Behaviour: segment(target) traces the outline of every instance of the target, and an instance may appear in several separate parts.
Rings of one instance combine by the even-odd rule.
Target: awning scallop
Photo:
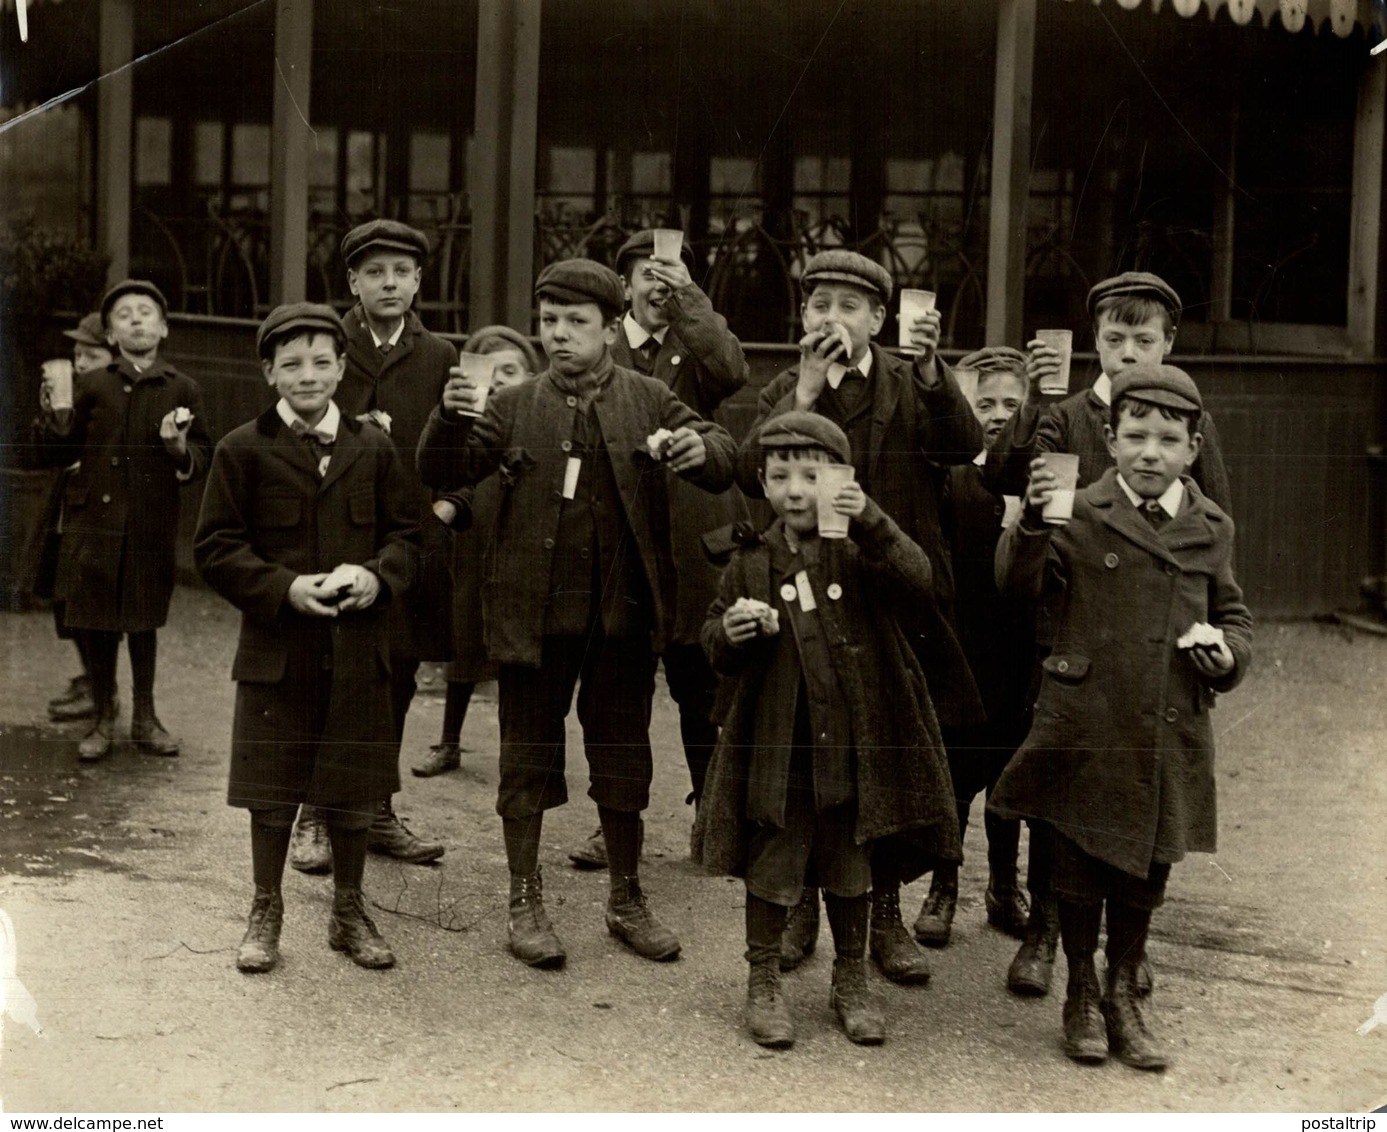
[[[1369,32],[1375,27],[1380,38],[1384,33],[1381,14],[1382,5],[1370,0],[1108,0],[1124,9],[1133,10],[1145,6],[1158,13],[1168,3],[1179,15],[1191,19],[1203,9],[1211,19],[1226,7],[1234,24],[1249,25],[1257,17],[1263,26],[1270,26],[1274,16],[1288,32],[1299,33],[1307,25],[1321,31],[1326,24],[1340,37],[1348,37],[1358,26]],[[1089,0],[1097,5],[1102,0]]]

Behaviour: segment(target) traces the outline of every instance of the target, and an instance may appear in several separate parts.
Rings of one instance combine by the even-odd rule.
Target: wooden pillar
[[[530,329],[534,270],[535,187],[541,0],[479,0],[473,168],[471,182],[472,233],[469,325],[502,323],[526,332]]]
[[[1215,169],[1211,294],[1210,318],[1215,322],[1231,321],[1233,314],[1234,275],[1236,232],[1236,200],[1235,193],[1238,140],[1238,116],[1235,109],[1228,119],[1228,139],[1227,156],[1223,173]]]
[[[101,0],[99,22],[99,66],[101,75],[97,95],[96,227],[98,248],[109,257],[108,280],[113,283],[129,276],[132,182],[134,16],[133,0]]]
[[[1023,315],[1031,144],[1031,110],[1037,0],[999,0],[990,195],[990,220],[987,280],[986,343],[1019,346],[1023,343]]]
[[[889,92],[886,81],[886,46],[883,42],[882,30],[890,31],[892,14],[880,12],[875,4],[867,5],[858,0],[849,11],[849,37],[851,56],[863,65],[851,67],[849,80],[850,151],[848,233],[850,242],[856,245],[872,239],[879,230],[886,191],[887,107]]]
[[[275,68],[271,132],[270,301],[271,305],[303,301],[306,295],[306,267],[308,252],[308,159],[315,139],[309,125],[313,13],[313,0],[276,0],[275,39]]]
[[[1357,111],[1355,120],[1350,227],[1348,299],[1348,336],[1351,350],[1357,355],[1374,356],[1383,348],[1384,305],[1380,293],[1383,282],[1384,179],[1383,175],[1384,125],[1387,121],[1387,59],[1375,57],[1368,59],[1359,80]]]

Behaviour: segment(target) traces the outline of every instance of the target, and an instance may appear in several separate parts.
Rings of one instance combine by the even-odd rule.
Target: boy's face
[[[766,498],[778,517],[782,519],[787,527],[802,536],[818,535],[818,508],[817,477],[819,468],[829,462],[829,456],[822,451],[792,452],[770,450],[766,452],[763,468],[759,474]]]
[[[1016,413],[1026,399],[1025,377],[1011,372],[981,373],[973,404],[974,413],[984,433],[986,447],[991,448],[1006,422]]]
[[[1174,343],[1174,333],[1166,331],[1164,321],[1158,314],[1137,325],[1115,320],[1111,312],[1105,312],[1099,316],[1095,329],[1098,353],[1103,373],[1114,379],[1123,371],[1138,363],[1159,364],[1170,352]]]
[[[624,285],[632,316],[642,328],[651,333],[667,325],[669,321],[664,305],[670,294],[670,288],[650,271],[653,260],[647,257],[640,257],[633,262],[629,269],[630,274]]]
[[[567,376],[579,376],[595,367],[609,348],[615,343],[619,324],[616,320],[606,321],[597,303],[564,304],[541,298],[540,303],[540,338],[546,354],[555,370]]]
[[[876,296],[861,288],[846,283],[823,282],[816,285],[802,305],[802,320],[805,331],[811,333],[824,327],[824,323],[831,322],[841,325],[847,332],[852,344],[852,353],[847,362],[855,364],[866,354],[870,341],[882,328],[886,315],[886,309]]]
[[[315,424],[322,418],[344,372],[345,358],[339,354],[332,336],[322,332],[290,339],[276,346],[273,360],[261,362],[268,382],[289,405],[296,415],[310,424]]]
[[[164,316],[157,302],[150,296],[136,292],[121,295],[112,306],[107,316],[107,332],[109,341],[123,352],[138,356],[156,352],[160,342],[167,337],[168,329]]]
[[[105,368],[113,361],[113,355],[110,349],[78,342],[74,344],[73,357],[73,368],[76,373],[85,373]]]
[[[1184,420],[1169,420],[1153,407],[1142,417],[1135,416],[1124,405],[1115,432],[1110,425],[1104,425],[1108,448],[1124,481],[1143,499],[1158,499],[1182,473],[1187,472],[1198,455],[1202,441],[1200,433],[1191,434]]]
[[[348,269],[348,280],[352,295],[359,298],[367,315],[380,322],[394,322],[403,317],[408,310],[420,286],[422,271],[418,261],[410,254],[398,252],[382,251],[368,254],[353,267]]]
[[[492,385],[496,388],[503,388],[519,384],[532,376],[525,358],[517,348],[489,351],[491,357],[495,359],[495,367]]]

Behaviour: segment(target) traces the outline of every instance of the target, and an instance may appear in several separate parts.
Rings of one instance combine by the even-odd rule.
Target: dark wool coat
[[[671,322],[650,376],[667,384],[677,397],[706,420],[712,420],[718,407],[746,384],[750,372],[740,343],[702,291],[693,283],[672,291],[664,309]],[[708,561],[700,536],[745,518],[747,509],[734,490],[711,494],[671,474],[668,485],[671,510],[671,534],[676,575],[676,615],[670,645],[698,644],[707,607],[717,594],[719,570]],[[624,329],[611,352],[617,365],[635,369]]]
[[[1191,851],[1211,852],[1217,847],[1212,710],[1216,693],[1231,690],[1242,678],[1251,659],[1251,619],[1231,570],[1234,523],[1186,477],[1187,502],[1159,531],[1128,501],[1111,469],[1077,495],[1073,519],[1067,525],[1038,530],[1019,524],[1004,533],[997,552],[998,585],[1032,595],[1052,594],[1057,615],[1054,649],[1046,660],[1031,732],[993,790],[988,808],[1004,816],[1046,820],[1087,853],[1134,876],[1147,877],[1152,863],[1175,862]],[[1191,625],[1202,620],[1221,628],[1236,661],[1233,671],[1219,681],[1207,682],[1175,642]]]
[[[531,381],[492,393],[481,418],[446,418],[436,409],[420,442],[419,471],[428,486],[447,491],[478,483],[499,470],[502,495],[494,548],[482,590],[487,652],[498,663],[540,667],[546,608],[562,504],[562,489],[578,405],[578,397],[561,391],[547,370]],[[653,650],[663,652],[674,622],[674,570],[670,537],[667,474],[648,454],[647,437],[660,428],[691,427],[702,435],[708,453],[705,465],[685,475],[689,482],[714,493],[726,490],[733,478],[734,444],[724,428],[701,418],[661,382],[618,366],[592,405],[653,602],[654,614]]]
[[[232,745],[229,802],[238,806],[267,801],[323,804],[383,798],[398,790],[397,750],[389,687],[388,608],[410,586],[416,563],[413,488],[394,447],[380,430],[343,416],[326,475],[319,479],[314,456],[271,409],[225,436],[217,447],[195,537],[194,556],[203,578],[244,614],[231,678],[239,683]],[[362,565],[381,578],[381,594],[371,607],[326,620],[297,613],[287,602],[288,589],[298,575],[330,571],[341,563]],[[292,657],[318,649],[325,629],[331,635],[332,689],[326,725],[314,743],[287,742],[286,732],[308,710],[303,689],[286,677]]]
[[[352,418],[378,408],[391,416],[390,435],[400,453],[407,474],[414,484],[421,541],[418,577],[405,599],[392,607],[392,652],[401,657],[443,660],[452,657],[450,551],[446,534],[430,514],[431,495],[417,479],[414,454],[431,410],[440,402],[451,368],[459,363],[454,345],[425,329],[414,311],[406,312],[404,329],[397,344],[385,355],[376,348],[359,303],[343,319],[347,333],[346,370],[334,398],[344,415]]]
[[[64,601],[68,628],[138,633],[164,625],[175,580],[175,552],[183,483],[199,480],[208,470],[212,448],[199,388],[195,382],[160,360],[140,375],[123,357],[104,369],[74,376],[74,413],[69,433],[61,437],[50,427],[42,440],[45,461],[62,467],[80,459],[82,465],[67,481],[64,496],[64,526],[55,581],[55,597]],[[161,418],[180,406],[194,414],[188,432],[188,466],[182,470],[159,436]],[[192,472],[186,481],[178,479],[178,471]]]
[[[1111,412],[1091,387],[1045,406],[1029,399],[1007,423],[989,451],[985,475],[988,486],[998,493],[1024,495],[1031,459],[1047,451],[1079,455],[1078,487],[1096,482],[1114,463],[1106,444],[1104,429]],[[1227,514],[1231,508],[1231,488],[1215,424],[1207,412],[1201,416],[1197,430],[1204,436],[1201,451],[1190,472],[1206,497]]]
[[[501,488],[498,476],[491,476],[474,488],[465,488],[446,497],[459,509],[452,526],[451,563],[453,591],[453,660],[448,670],[448,679],[455,682],[480,683],[497,679],[497,666],[486,653],[482,599],[482,585],[485,575],[488,550],[494,539],[501,498]]]
[[[864,490],[928,556],[934,581],[933,595],[899,614],[917,649],[941,723],[947,728],[980,724],[983,720],[982,704],[953,625],[953,582],[948,550],[941,533],[939,503],[945,466],[969,462],[985,447],[981,428],[947,365],[939,359],[940,384],[929,390],[912,361],[896,358],[873,343],[869,390],[873,404],[868,451],[852,453],[857,477]],[[762,421],[793,408],[798,367],[782,372],[764,388],[759,400],[757,425],[743,442],[738,464],[738,481],[743,491],[756,499],[764,495],[756,476],[762,462],[754,439]]]
[[[878,506],[869,501],[865,514],[851,525],[849,540],[820,540],[818,559],[806,567],[833,666],[849,712],[856,764],[857,815],[856,838],[859,844],[892,835],[903,880],[911,880],[940,860],[961,859],[954,794],[938,723],[923,672],[897,620],[898,611],[928,597],[932,571],[927,557]],[[757,703],[763,681],[769,642],[760,638],[738,647],[726,640],[721,614],[741,596],[775,604],[770,552],[760,539],[734,552],[704,626],[703,643],[713,669],[726,679],[720,735],[711,761],[694,828],[693,858],[715,873],[743,875],[750,832],[748,787]],[[791,631],[782,617],[781,632]]]

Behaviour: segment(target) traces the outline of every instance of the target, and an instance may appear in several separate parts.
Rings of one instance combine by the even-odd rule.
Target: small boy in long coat
[[[381,799],[399,788],[388,666],[388,607],[408,590],[415,568],[415,517],[411,484],[393,444],[380,429],[343,415],[332,398],[344,368],[344,329],[330,307],[302,303],[277,307],[260,328],[256,342],[266,380],[281,394],[276,406],[229,433],[217,446],[196,533],[194,558],[205,580],[244,614],[231,677],[237,682],[228,803],[250,810],[255,896],[236,966],[246,972],[268,971],[276,964],[283,907],[280,885],[298,804],[315,804],[326,816],[335,886],[328,942],[363,967],[391,967],[395,958],[367,914],[361,889],[369,827]]]
[[[1053,650],[1046,659],[1032,730],[993,791],[988,808],[1001,816],[1041,819],[1055,830],[1053,881],[1069,975],[1064,1014],[1065,1053],[1078,1062],[1102,1062],[1111,1050],[1137,1069],[1161,1069],[1167,1063],[1138,1006],[1138,972],[1153,911],[1162,903],[1171,865],[1189,852],[1213,852],[1216,842],[1213,727],[1210,715],[1217,694],[1236,687],[1250,662],[1251,619],[1232,571],[1234,524],[1187,475],[1200,449],[1201,396],[1192,379],[1174,366],[1151,364],[1132,367],[1114,382],[1108,441],[1116,466],[1076,496],[1071,520],[1047,524],[1041,511],[1055,490],[1055,474],[1036,458],[1020,523],[1005,532],[997,550],[998,586],[1053,601],[1056,614]],[[1106,903],[1108,980],[1102,1000],[1093,960]]]
[[[789,909],[799,904],[812,858],[816,883],[823,887],[835,948],[831,1002],[851,1041],[878,1045],[886,1036],[882,1007],[868,989],[865,961],[869,920],[872,840],[906,831],[923,862],[960,857],[952,790],[938,725],[922,671],[899,621],[903,613],[929,598],[932,570],[927,556],[853,481],[829,499],[818,497],[819,469],[851,458],[848,437],[818,413],[790,412],[769,420],[759,431],[764,493],[777,517],[762,537],[734,551],[703,629],[704,644],[714,669],[727,679],[723,725],[695,827],[694,857],[712,870],[745,877],[749,1028],[757,1043],[779,1049],[793,1044],[793,1024],[779,987],[781,938]],[[821,507],[851,517],[848,539],[818,537]]]

